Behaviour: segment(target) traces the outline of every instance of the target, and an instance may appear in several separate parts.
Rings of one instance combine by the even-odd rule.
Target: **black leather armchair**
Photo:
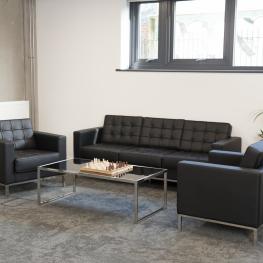
[[[178,166],[178,197],[177,201],[178,223],[180,231],[182,226],[182,217],[191,217],[213,222],[235,226],[252,230],[254,234],[254,239],[256,242],[258,229],[263,223],[263,140],[248,147],[247,151],[243,154],[238,152],[216,151],[210,151],[209,156],[209,163],[205,163],[186,161],[180,162]]]
[[[21,120],[10,120],[0,121],[0,185],[4,186],[6,195],[9,195],[9,186],[35,181],[37,177],[37,166],[38,166],[62,160],[66,158],[66,137],[64,136],[40,132],[34,132],[32,128],[31,119],[23,119]]]

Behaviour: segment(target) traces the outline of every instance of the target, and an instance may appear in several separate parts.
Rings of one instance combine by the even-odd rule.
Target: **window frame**
[[[224,39],[223,59],[206,59],[202,60],[190,59],[173,59],[173,52],[174,30],[174,10],[175,2],[184,1],[188,0],[159,0],[159,27],[158,50],[158,59],[154,60],[146,60],[138,59],[138,35],[139,25],[138,21],[139,13],[139,5],[145,3],[156,3],[156,1],[138,2],[134,2],[130,3],[130,59],[129,70],[133,70],[174,71],[222,71],[220,72],[235,71],[241,72],[244,71],[259,72],[263,71],[263,67],[257,66],[233,66],[234,60],[235,23],[236,11],[236,6],[237,0],[226,0],[225,7]]]

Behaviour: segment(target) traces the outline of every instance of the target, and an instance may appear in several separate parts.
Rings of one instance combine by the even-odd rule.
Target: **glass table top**
[[[133,171],[126,173],[120,177],[109,176],[105,175],[99,175],[95,173],[88,173],[80,172],[81,167],[85,166],[85,164],[91,160],[86,159],[72,158],[74,159],[70,159],[45,165],[39,167],[41,171],[50,171],[66,173],[75,174],[81,175],[89,177],[102,179],[109,180],[113,180],[125,182],[132,182],[149,179],[152,177],[156,177],[160,175],[161,175],[167,171],[166,169],[160,168],[140,166],[134,165],[133,167]]]

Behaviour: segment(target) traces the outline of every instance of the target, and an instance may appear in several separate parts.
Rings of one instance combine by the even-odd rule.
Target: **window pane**
[[[174,59],[223,59],[224,41],[225,6],[225,0],[195,0],[193,1],[181,1],[175,2],[174,33],[174,50],[173,54]]]
[[[234,62],[235,66],[263,66],[263,0],[238,0],[237,3],[236,29],[235,40],[235,51]]]
[[[157,59],[158,57],[158,36],[159,14],[159,3],[145,3],[139,5],[139,20],[138,39],[139,43],[138,44],[138,53],[139,59]]]

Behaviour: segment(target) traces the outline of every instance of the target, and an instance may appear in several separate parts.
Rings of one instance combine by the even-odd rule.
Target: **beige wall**
[[[24,65],[23,23],[22,8],[22,0],[13,0],[9,1],[5,0],[0,0],[0,101],[21,100],[25,98],[25,88]]]
[[[257,131],[263,124],[263,118],[256,123],[252,122],[251,114],[263,107],[263,74],[233,74],[191,73],[150,73],[118,72],[114,71],[120,65],[120,56],[121,8],[124,0],[37,0],[37,20],[39,101],[40,129],[67,134],[69,153],[72,154],[72,132],[79,129],[102,125],[104,114],[121,114],[150,116],[172,118],[182,118],[198,120],[223,121],[230,122],[233,126],[233,134],[243,137],[244,146],[257,140]]]

